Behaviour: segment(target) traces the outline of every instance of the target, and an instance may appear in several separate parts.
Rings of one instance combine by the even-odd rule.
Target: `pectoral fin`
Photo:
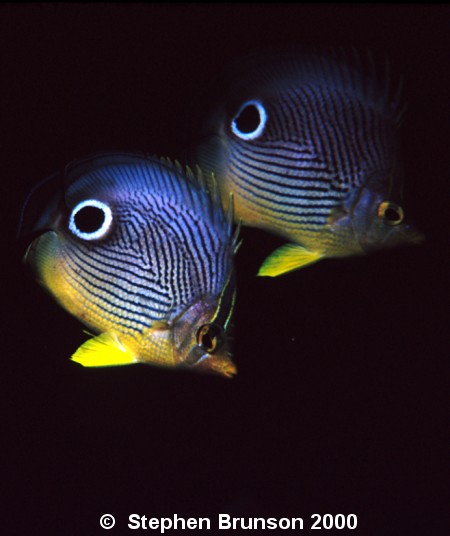
[[[265,259],[258,272],[257,276],[267,276],[274,277],[300,268],[316,262],[322,258],[323,254],[305,249],[301,246],[294,244],[287,244],[277,249]]]
[[[125,347],[122,344],[116,335],[112,333],[103,333],[88,340],[82,345],[77,350],[72,356],[71,360],[76,362],[85,367],[99,367],[125,365],[131,364],[137,362],[133,354]]]

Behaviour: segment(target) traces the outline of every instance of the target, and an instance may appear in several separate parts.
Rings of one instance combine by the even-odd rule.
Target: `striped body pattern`
[[[232,84],[227,97],[205,123],[204,140],[196,150],[196,159],[203,168],[217,177],[224,200],[232,191],[235,201],[235,215],[246,225],[262,228],[282,236],[301,247],[284,249],[284,253],[301,253],[302,265],[326,257],[357,254],[408,240],[410,228],[403,223],[403,210],[391,197],[399,192],[402,179],[402,167],[399,152],[398,130],[401,114],[398,92],[393,96],[388,83],[382,83],[375,75],[374,68],[364,67],[356,58],[351,62],[336,57],[313,54],[269,62],[263,65],[257,62]]]
[[[134,155],[111,154],[91,157],[68,166],[65,171],[63,190],[55,195],[37,224],[38,230],[44,231],[29,247],[26,259],[34,268],[40,281],[65,309],[77,317],[90,329],[101,335],[94,344],[89,340],[76,361],[94,366],[142,361],[164,366],[185,365],[188,355],[192,365],[206,369],[206,362],[215,360],[220,373],[232,372],[233,366],[228,355],[226,333],[234,302],[233,256],[236,243],[231,224],[220,203],[191,171],[185,171],[168,161]],[[220,333],[221,352],[215,346],[216,354],[209,357],[206,343],[212,345],[210,331],[204,343],[198,339],[198,330],[219,317],[222,325],[213,325]],[[127,356],[112,352],[111,348],[118,349]],[[95,354],[106,361],[91,359]]]

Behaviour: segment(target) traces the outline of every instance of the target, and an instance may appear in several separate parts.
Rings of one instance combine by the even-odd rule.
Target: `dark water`
[[[338,532],[365,535],[448,534],[446,491],[448,408],[448,232],[450,109],[450,11],[448,7],[377,6],[149,5],[126,6],[1,6],[0,15],[2,166],[2,299],[1,440],[2,533],[100,534],[99,516],[109,512],[117,518],[112,534],[128,533],[128,515],[211,517],[213,534],[219,512],[242,517],[304,517],[304,533],[310,532],[311,514],[357,514],[358,529]],[[240,374],[232,381],[141,366],[102,370],[81,370],[67,358],[84,339],[79,323],[56,306],[22,269],[12,239],[21,201],[33,184],[76,157],[102,150],[134,149],[182,159],[192,128],[188,112],[219,69],[251,51],[307,44],[368,48],[378,57],[389,56],[395,74],[404,73],[408,113],[403,132],[406,175],[405,205],[427,237],[425,245],[343,260],[327,261],[277,279],[257,279],[254,274],[263,259],[280,241],[254,230],[243,230],[244,244],[237,259],[239,294],[236,315],[235,357]]]

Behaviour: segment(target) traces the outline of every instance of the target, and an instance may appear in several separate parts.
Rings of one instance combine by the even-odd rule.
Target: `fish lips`
[[[370,234],[361,237],[359,241],[362,248],[366,253],[369,253],[381,249],[415,244],[417,245],[423,242],[425,238],[424,234],[413,225],[409,223],[402,223],[397,226],[393,226],[392,229],[385,233],[383,237],[381,238],[376,237],[375,240]]]
[[[224,377],[231,378],[237,374],[237,368],[226,351],[215,354],[209,354],[205,351],[198,361],[192,366],[194,370],[203,373],[219,375]]]

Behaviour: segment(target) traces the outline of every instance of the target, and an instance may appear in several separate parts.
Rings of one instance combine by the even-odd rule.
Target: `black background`
[[[175,514],[196,517],[227,513],[237,516],[302,516],[308,528],[311,513],[357,513],[359,535],[448,534],[445,470],[447,466],[448,340],[448,226],[450,151],[449,75],[450,57],[450,10],[447,6],[266,5],[125,5],[32,5],[0,7],[2,169],[2,286],[1,397],[2,403],[1,476],[4,533],[79,534],[100,534],[99,515],[112,512],[118,521],[111,533],[124,533],[129,513],[158,517]],[[235,358],[240,372],[233,381],[142,366],[85,371],[67,359],[84,338],[80,324],[54,304],[23,269],[13,238],[21,201],[34,184],[72,159],[97,151],[128,149],[181,158],[194,137],[187,112],[216,73],[251,51],[295,45],[330,45],[372,50],[377,57],[389,56],[395,73],[404,75],[408,112],[403,132],[406,178],[405,208],[427,237],[422,246],[382,252],[365,257],[326,261],[277,279],[254,277],[263,258],[281,242],[251,228],[243,231],[244,242],[237,259],[239,293],[236,314]]]

